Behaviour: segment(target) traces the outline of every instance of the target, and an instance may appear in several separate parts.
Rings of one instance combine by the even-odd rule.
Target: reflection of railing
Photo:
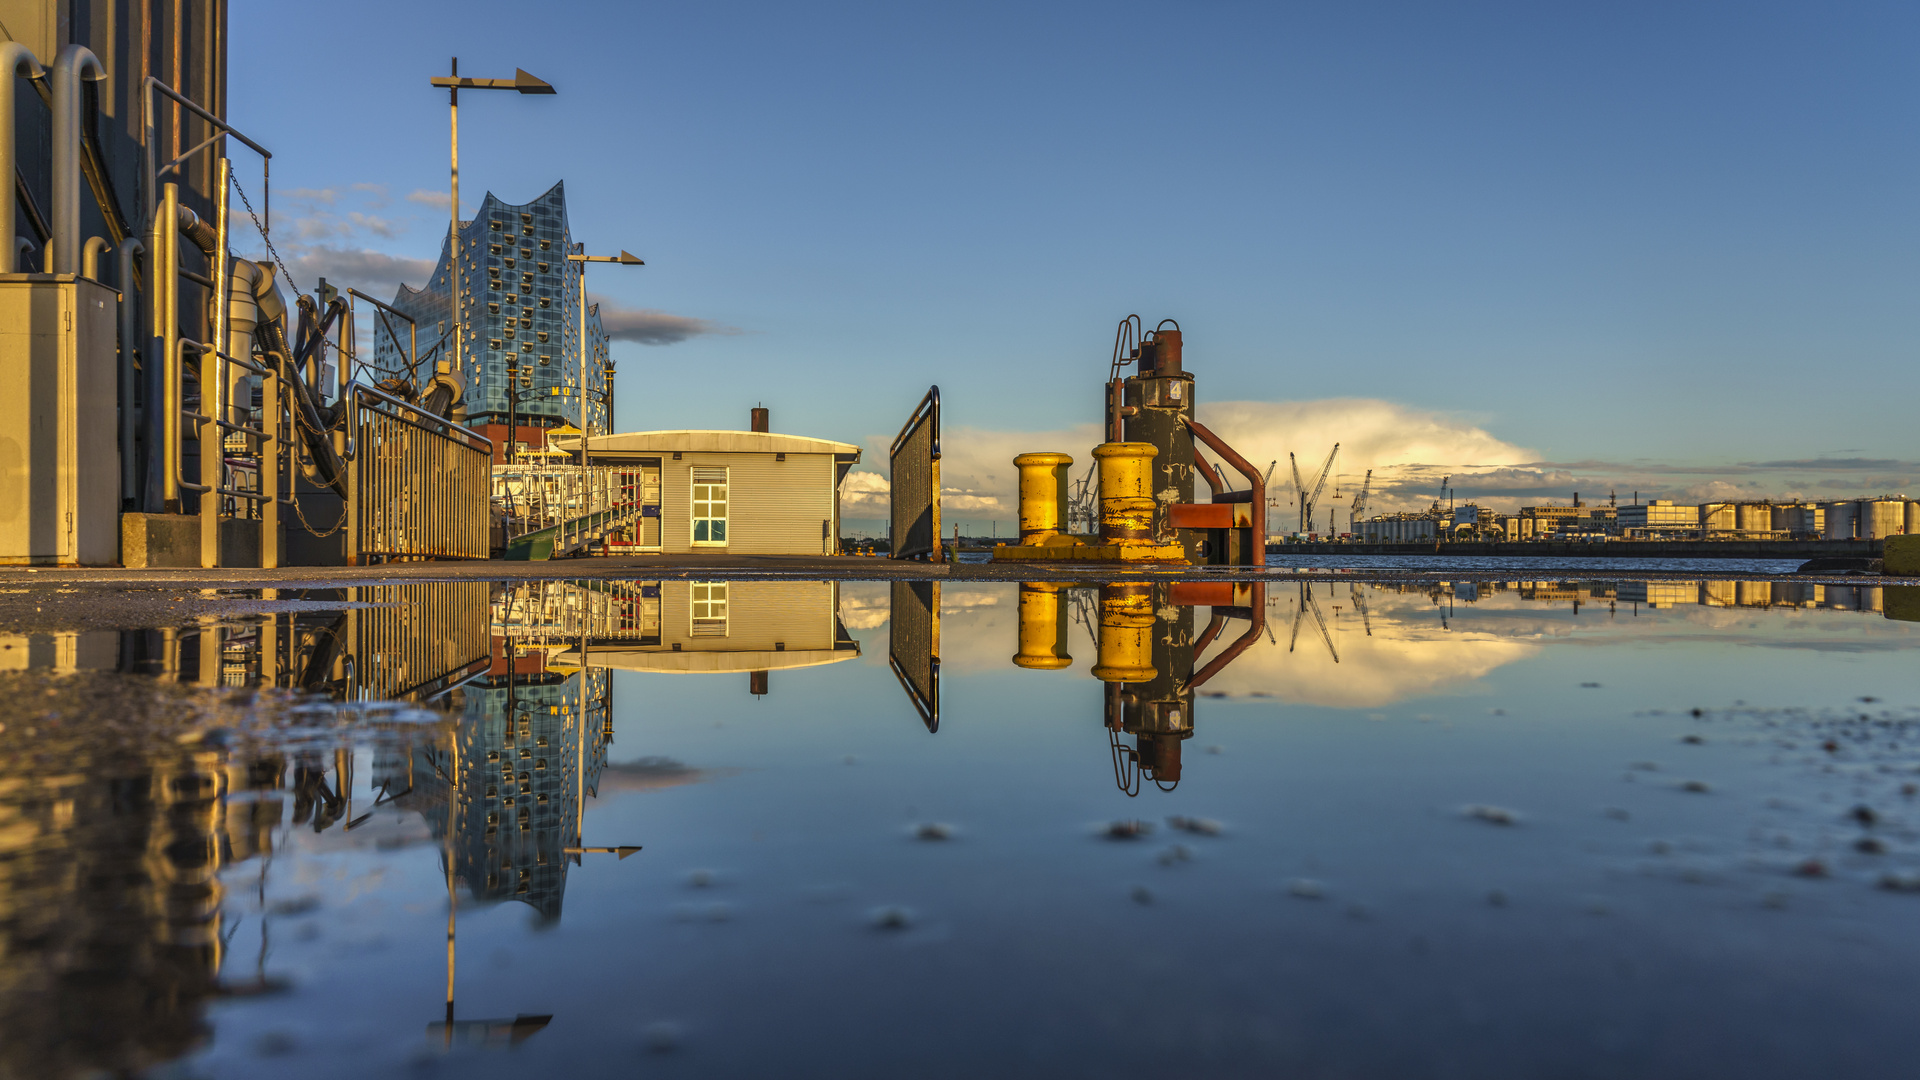
[[[937,732],[939,721],[940,583],[924,581],[894,581],[891,586],[889,663],[930,732]]]
[[[485,437],[375,388],[355,381],[348,386],[347,449],[352,497],[349,501],[348,562],[357,566],[373,558],[485,558],[489,553],[487,501],[492,443]]]
[[[659,636],[660,587],[657,582],[621,581],[593,581],[585,582],[535,581],[518,583],[494,596],[491,634],[520,641],[550,641],[571,644],[583,637],[598,641]]]

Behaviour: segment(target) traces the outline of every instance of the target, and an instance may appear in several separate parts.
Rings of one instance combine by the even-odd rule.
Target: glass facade
[[[579,265],[566,257],[583,250],[571,242],[562,181],[528,204],[506,204],[489,191],[474,219],[461,224],[461,355],[450,365],[465,384],[465,405],[470,423],[506,422],[509,415],[509,381],[517,375],[520,397],[517,412],[521,422],[550,427],[567,423],[594,433],[611,431],[606,390],[611,351],[596,305],[584,305]],[[416,320],[422,371],[453,349],[449,310],[449,250],[444,240],[438,263],[423,290],[401,285],[392,305]],[[389,336],[376,334],[375,364],[388,373],[405,373],[408,363]]]

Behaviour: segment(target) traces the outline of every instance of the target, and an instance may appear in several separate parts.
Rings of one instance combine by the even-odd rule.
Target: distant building
[[[861,453],[858,445],[765,431],[677,430],[600,435],[585,439],[591,464],[633,468],[642,494],[643,516],[637,526],[609,542],[609,549],[673,552],[724,551],[733,554],[834,554],[838,549],[840,522],[839,484]],[[578,455],[581,438],[557,441],[555,445]]]
[[[1360,540],[1369,543],[1408,543],[1433,542],[1438,539],[1441,523],[1435,516],[1428,514],[1404,514],[1381,515],[1360,523],[1359,530]]]
[[[445,240],[436,267],[422,290],[401,284],[392,305],[416,321],[420,371],[414,381],[430,378],[438,361],[445,359],[463,382],[468,421],[504,450],[510,413],[533,432],[517,431],[515,441],[539,449],[545,429],[569,425],[597,435],[611,430],[606,372],[610,365],[609,341],[596,305],[585,304],[578,265],[566,257],[581,250],[571,240],[562,181],[526,205],[506,204],[488,191],[473,219],[461,225],[462,356],[454,359],[449,310],[449,251]],[[405,354],[377,318],[373,321],[374,365],[387,375],[409,375]],[[509,366],[518,369],[520,402],[509,401]]]
[[[1677,505],[1669,500],[1654,500],[1647,503],[1623,505],[1616,508],[1618,527],[1623,536],[1650,538],[1665,536],[1674,537],[1699,533],[1700,527],[1700,507]]]

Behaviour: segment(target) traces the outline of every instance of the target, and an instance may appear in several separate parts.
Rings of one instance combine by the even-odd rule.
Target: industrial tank
[[[1858,504],[1853,501],[1838,501],[1825,504],[1825,527],[1823,535],[1827,539],[1853,539],[1856,534],[1856,525],[1858,514]]]

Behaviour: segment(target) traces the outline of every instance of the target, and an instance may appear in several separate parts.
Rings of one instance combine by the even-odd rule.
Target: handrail
[[[1233,467],[1249,480],[1251,489],[1249,561],[1252,566],[1265,567],[1266,517],[1265,478],[1250,463],[1223,440],[1196,420],[1182,416],[1181,420],[1196,437],[1219,454],[1225,463]]]
[[[939,429],[940,395],[938,386],[934,385],[915,408],[892,444],[890,450],[890,454],[897,454],[901,445],[918,426],[930,415],[933,424],[931,457],[935,460],[940,459]]]
[[[397,418],[425,428],[430,431],[451,436],[455,433],[465,436],[472,443],[482,444],[475,449],[484,448],[490,456],[495,446],[492,440],[464,426],[433,414],[415,405],[361,381],[356,377],[348,383],[346,389],[350,399],[350,409],[358,409],[358,398],[369,396],[385,403],[427,418],[428,424],[408,420],[404,417]],[[346,446],[341,456],[344,461],[353,461],[356,451],[356,438],[353,425],[349,424],[346,431]]]
[[[143,138],[142,142],[143,188],[143,220],[151,221],[158,204],[158,190],[159,176],[209,146],[222,135],[231,135],[263,158],[263,176],[270,176],[271,152],[222,119],[175,90],[154,76],[148,76],[142,82],[141,93]],[[156,90],[212,126],[221,134],[210,138],[163,168],[155,168],[155,122],[153,94]],[[263,192],[263,228],[270,228],[270,177]]]
[[[1184,688],[1189,691],[1196,689],[1216,675],[1253,644],[1266,629],[1266,582],[1255,582],[1251,588],[1252,595],[1247,609],[1251,627],[1217,657],[1192,676]],[[1204,646],[1197,646],[1195,650],[1196,657]],[[1214,629],[1213,622],[1209,623],[1209,631]],[[1213,619],[1220,619],[1217,613]]]

